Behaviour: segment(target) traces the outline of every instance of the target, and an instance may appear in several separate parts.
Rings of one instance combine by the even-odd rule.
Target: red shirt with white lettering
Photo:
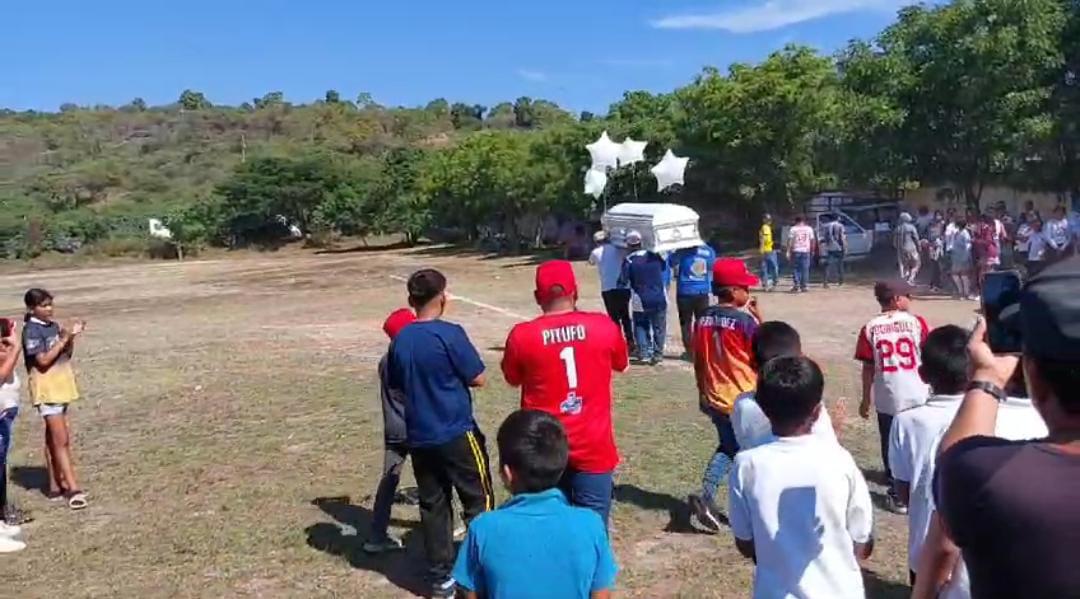
[[[928,335],[928,325],[922,317],[903,311],[889,311],[878,315],[863,327],[859,334],[854,359],[874,365],[874,375],[871,394],[876,411],[883,414],[894,415],[902,411],[925,403],[929,394],[929,388],[917,371],[921,365],[921,348]]]
[[[508,384],[522,387],[521,408],[545,411],[561,420],[569,441],[569,467],[577,471],[587,473],[605,473],[613,470],[619,461],[612,425],[612,371],[625,371],[628,366],[627,344],[621,331],[609,317],[598,313],[576,311],[542,316],[514,327],[507,338],[502,364],[503,373]]]

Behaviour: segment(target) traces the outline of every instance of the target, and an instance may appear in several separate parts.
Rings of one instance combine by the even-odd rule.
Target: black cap
[[[1047,268],[1027,282],[1022,289],[1018,303],[1007,307],[1001,313],[1001,322],[1021,334],[1025,353],[1069,362],[1080,361],[1080,257],[1072,257]]]
[[[893,280],[879,281],[875,284],[874,293],[879,303],[884,304],[897,297],[909,296],[915,291],[915,287],[906,281],[898,278]]]

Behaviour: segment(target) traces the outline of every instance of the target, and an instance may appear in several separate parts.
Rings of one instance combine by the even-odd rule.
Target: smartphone
[[[1022,340],[1019,334],[1003,325],[1000,318],[1001,313],[1005,308],[1018,302],[1022,284],[1021,277],[1017,271],[1000,271],[987,273],[983,282],[982,299],[983,313],[987,323],[987,340],[992,351],[997,354],[1013,354],[1020,353],[1022,348]]]
[[[12,334],[13,328],[13,323],[10,319],[4,318],[0,318],[0,337],[4,338],[8,337]]]

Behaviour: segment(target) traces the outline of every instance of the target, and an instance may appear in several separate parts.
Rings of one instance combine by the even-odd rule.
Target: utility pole
[[[246,135],[242,131],[241,136],[241,162],[244,163],[246,162]]]

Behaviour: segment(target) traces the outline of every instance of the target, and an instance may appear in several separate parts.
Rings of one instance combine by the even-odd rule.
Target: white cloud
[[[547,74],[541,71],[526,69],[518,69],[517,73],[521,78],[533,82],[546,82],[549,78]]]
[[[664,29],[718,29],[734,33],[749,33],[774,30],[795,24],[837,14],[871,10],[893,10],[903,3],[896,0],[768,0],[748,6],[705,13],[673,15],[661,18],[652,22],[653,27]]]

